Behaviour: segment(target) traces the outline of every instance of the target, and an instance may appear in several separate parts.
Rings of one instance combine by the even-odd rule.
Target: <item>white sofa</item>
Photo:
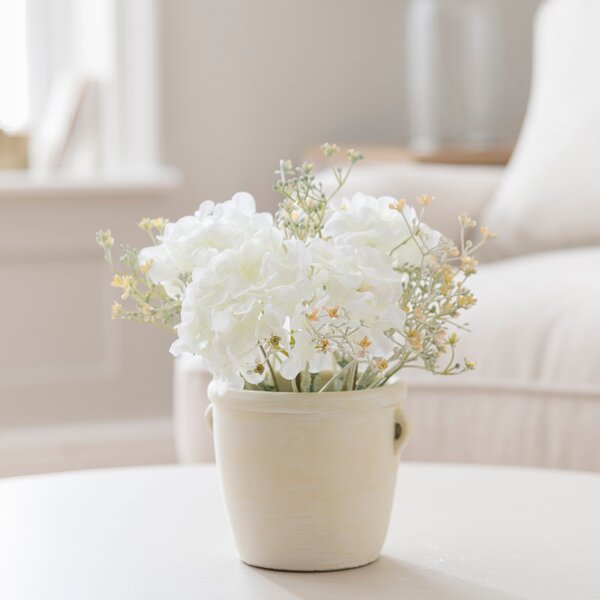
[[[414,423],[414,435],[405,452],[407,459],[519,465],[600,471],[600,109],[600,3],[587,0],[548,0],[541,8],[536,25],[533,92],[523,130],[508,169],[490,167],[365,163],[353,174],[346,193],[360,190],[373,195],[393,195],[410,199],[426,191],[437,197],[425,220],[452,238],[457,234],[457,213],[465,211],[480,221],[484,213],[499,226],[501,239],[495,252],[493,244],[471,285],[480,301],[468,314],[472,332],[462,337],[460,350],[478,363],[476,371],[450,378],[409,370],[402,374],[409,384],[408,411]],[[210,441],[200,415],[206,402],[202,392],[207,377],[192,359],[177,365],[175,409],[178,453],[183,461],[212,460]]]

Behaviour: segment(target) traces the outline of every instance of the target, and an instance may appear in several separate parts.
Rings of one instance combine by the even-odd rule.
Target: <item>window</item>
[[[0,0],[0,129],[11,132],[24,129],[27,125],[29,114],[29,98],[27,68],[26,19],[26,0]]]
[[[158,146],[158,117],[156,105],[156,0],[0,0],[0,128],[10,132],[26,130],[29,135],[29,167],[49,173],[60,170],[81,173],[140,173],[155,171],[159,167]]]

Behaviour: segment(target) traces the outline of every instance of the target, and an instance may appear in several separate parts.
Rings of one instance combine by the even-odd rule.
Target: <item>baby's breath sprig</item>
[[[102,248],[104,252],[104,256],[106,261],[112,269],[113,268],[113,264],[111,252],[114,245],[114,239],[110,230],[99,230],[96,234],[96,241],[98,245]]]
[[[140,263],[138,251],[130,246],[123,246],[119,262],[124,268],[124,272],[117,270],[112,254],[114,239],[110,230],[99,230],[96,235],[96,240],[99,246],[103,249],[105,258],[113,274],[111,285],[121,291],[120,299],[128,303],[114,301],[111,307],[111,319],[122,319],[152,324],[173,330],[175,324],[179,322],[181,307],[181,300],[171,298],[165,291],[163,286],[153,283],[148,275],[150,269],[152,265],[151,261]],[[162,218],[152,219],[144,218],[138,224],[139,228],[146,231],[155,245],[159,243],[158,238],[163,232],[167,221]]]
[[[345,168],[337,165],[334,161],[334,157],[340,153],[340,148],[334,144],[325,143],[321,147],[321,151],[329,163],[337,185],[331,193],[325,193],[322,183],[317,180],[313,172],[314,164],[305,162],[300,166],[294,166],[290,160],[282,160],[276,173],[278,180],[273,188],[284,196],[276,215],[278,225],[288,238],[296,238],[302,241],[321,236],[328,202],[345,184],[355,164],[364,158],[361,154],[352,148],[346,151],[347,164]]]
[[[387,362],[386,369],[377,371],[378,358],[373,359],[359,380],[359,387],[377,387],[384,384],[403,368],[420,368],[442,375],[453,375],[475,369],[476,363],[466,358],[461,361],[457,360],[456,353],[459,337],[455,330],[465,330],[467,325],[460,322],[463,311],[473,308],[477,301],[474,295],[466,286],[467,280],[476,273],[477,261],[472,254],[485,243],[497,236],[486,227],[480,227],[481,239],[477,244],[466,238],[466,229],[476,228],[477,222],[464,212],[459,216],[460,234],[460,248],[443,236],[438,246],[426,249],[420,240],[419,232],[423,214],[434,198],[425,194],[416,199],[421,208],[418,218],[410,223],[405,220],[411,236],[422,253],[423,258],[420,266],[400,266],[396,269],[408,275],[401,302],[406,318],[393,359]],[[406,201],[402,198],[389,206],[400,212],[406,207]],[[449,358],[439,364],[444,354]],[[395,333],[389,332],[392,338]]]
[[[153,244],[157,246],[158,242],[157,237],[161,235],[164,231],[167,222],[164,218],[160,217],[155,219],[145,218],[141,219],[138,223],[138,227],[144,231],[147,232]]]

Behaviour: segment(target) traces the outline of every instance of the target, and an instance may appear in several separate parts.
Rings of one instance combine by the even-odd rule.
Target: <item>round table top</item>
[[[103,470],[37,476],[0,480],[0,599],[5,600],[242,600],[343,599],[478,600],[541,599],[579,600],[600,598],[600,475],[520,469],[414,464],[400,464],[394,512],[382,558],[369,566],[347,571],[308,574],[268,571],[247,566],[238,560],[223,505],[215,466],[173,466]]]

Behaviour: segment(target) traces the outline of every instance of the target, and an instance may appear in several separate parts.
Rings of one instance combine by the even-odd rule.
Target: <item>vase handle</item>
[[[205,421],[212,434],[213,432],[213,403],[209,404],[206,410],[204,415]]]
[[[401,452],[410,437],[411,431],[411,427],[410,423],[406,418],[402,406],[398,405],[394,413],[394,452],[397,458],[400,459]]]

